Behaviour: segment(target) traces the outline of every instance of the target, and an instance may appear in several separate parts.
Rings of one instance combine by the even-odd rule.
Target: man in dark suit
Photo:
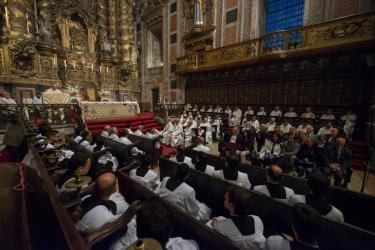
[[[329,149],[330,168],[335,180],[334,183],[335,186],[346,187],[349,180],[350,180],[352,171],[351,168],[351,160],[352,154],[351,150],[346,147],[345,148],[346,140],[340,137],[336,139],[336,143],[330,146]]]

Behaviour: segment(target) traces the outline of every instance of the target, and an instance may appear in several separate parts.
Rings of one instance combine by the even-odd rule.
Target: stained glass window
[[[304,5],[304,0],[268,0],[267,3],[266,29],[266,33],[274,32],[275,31],[291,29],[299,26],[303,25]]]

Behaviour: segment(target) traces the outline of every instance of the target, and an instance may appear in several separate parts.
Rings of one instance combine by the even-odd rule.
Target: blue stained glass
[[[303,25],[304,4],[304,0],[268,0],[267,3],[266,29],[267,33],[273,32],[284,29],[291,29]]]

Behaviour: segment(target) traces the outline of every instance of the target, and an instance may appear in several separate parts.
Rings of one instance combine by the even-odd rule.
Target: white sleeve
[[[109,199],[116,203],[117,209],[116,215],[120,215],[122,214],[128,209],[129,205],[125,200],[122,194],[116,192],[112,194]]]
[[[199,212],[200,209],[197,201],[195,197],[195,191],[192,191],[184,200],[184,207],[188,213],[194,217],[198,216]]]
[[[278,235],[274,235],[267,238],[265,246],[265,250],[290,250],[290,245],[288,241],[283,238],[283,237]]]
[[[126,249],[133,243],[138,240],[137,235],[137,231],[136,220],[134,219],[132,219],[127,226],[128,228],[126,233],[117,241],[110,247],[110,250],[122,250]]]

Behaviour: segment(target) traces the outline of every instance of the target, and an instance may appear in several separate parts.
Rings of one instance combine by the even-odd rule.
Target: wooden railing
[[[42,123],[47,123],[51,125],[65,125],[82,124],[82,119],[81,110],[78,104],[45,104],[41,105],[23,104],[0,104],[0,129],[5,128],[5,124],[9,119],[16,118],[20,120],[27,126],[36,126]]]
[[[300,27],[284,31],[269,33],[261,37],[240,43],[206,51],[188,54],[182,57],[177,58],[177,68],[176,73],[186,73],[222,65],[227,65],[252,61],[261,57],[273,56],[283,58],[291,53],[319,49],[339,47],[345,45],[352,45],[358,43],[371,42],[375,43],[375,12],[373,11],[356,15],[345,17],[322,23]]]

